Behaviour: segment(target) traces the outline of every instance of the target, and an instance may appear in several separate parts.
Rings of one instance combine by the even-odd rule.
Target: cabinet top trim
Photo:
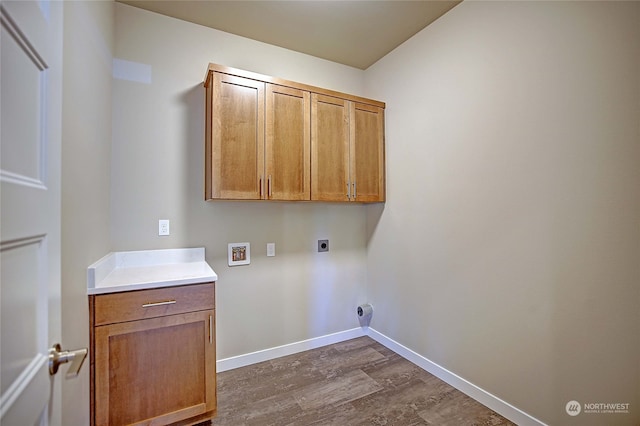
[[[282,86],[290,87],[311,92],[344,99],[364,104],[376,106],[384,109],[386,103],[370,99],[318,87],[279,78],[265,75],[212,63],[209,63],[204,80],[204,86],[207,87],[211,79],[212,72],[217,72],[242,77],[264,82]]]

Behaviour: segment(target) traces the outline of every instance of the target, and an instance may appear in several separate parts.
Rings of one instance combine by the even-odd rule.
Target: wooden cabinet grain
[[[207,135],[208,139],[206,160],[210,162],[207,166],[206,197],[210,199],[260,199],[263,191],[264,147],[264,83],[250,79],[221,73],[213,73],[212,82],[207,91],[207,105],[211,112],[206,115],[211,122]]]
[[[335,97],[312,94],[312,103],[312,199],[322,201],[342,201],[375,202],[385,201],[384,141],[384,110],[380,107],[359,103]]]
[[[312,159],[311,163],[312,177],[312,193],[313,200],[322,201],[348,201],[349,163],[349,101],[339,98],[321,95],[314,93],[312,97]]]
[[[384,110],[380,107],[350,101],[350,158],[349,163],[351,191],[351,200],[361,202],[380,202],[385,201],[385,172],[384,149]]]
[[[384,132],[384,103],[308,85],[213,64],[209,64],[205,80],[206,95],[205,110],[205,199],[254,200],[383,202],[385,198]]]
[[[283,200],[310,200],[309,146],[310,142],[309,125],[310,92],[218,72],[214,72],[207,90],[206,174],[205,199],[258,200],[262,199]]]
[[[264,198],[275,200],[310,200],[310,92],[278,85],[267,84],[266,113],[265,164],[265,172],[267,187]]]
[[[215,329],[215,307],[214,282],[184,286],[89,296],[91,327],[91,425],[178,424],[193,424],[212,418],[216,412]]]

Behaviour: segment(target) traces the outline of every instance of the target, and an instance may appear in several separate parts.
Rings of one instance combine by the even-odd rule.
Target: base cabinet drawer
[[[152,318],[181,313],[210,309],[215,308],[214,283],[201,284],[143,290],[115,293],[96,295],[94,301],[94,314],[95,326],[127,321]]]

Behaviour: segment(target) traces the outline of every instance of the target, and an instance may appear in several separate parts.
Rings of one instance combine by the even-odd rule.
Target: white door
[[[49,376],[49,348],[60,340],[60,161],[62,91],[62,3],[43,1],[2,1],[0,5],[1,30],[0,41],[1,60],[0,159],[0,265],[1,271],[0,292],[0,426],[60,425],[60,376]]]

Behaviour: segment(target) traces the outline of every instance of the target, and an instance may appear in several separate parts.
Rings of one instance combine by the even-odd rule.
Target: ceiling
[[[263,42],[361,69],[365,69],[458,4],[461,0],[450,1],[440,0],[340,0],[250,1],[244,0],[228,1],[176,0],[116,0],[126,4]]]

